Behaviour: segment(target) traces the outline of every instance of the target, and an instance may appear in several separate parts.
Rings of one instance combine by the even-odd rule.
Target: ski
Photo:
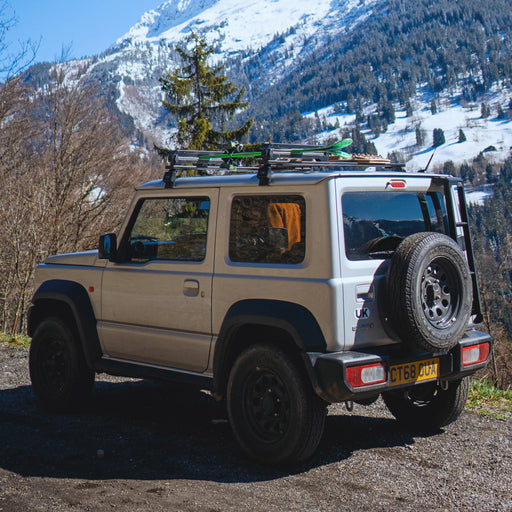
[[[337,151],[349,146],[354,142],[351,138],[346,138],[331,145],[300,149],[301,148],[291,150],[291,154],[301,154],[307,152],[330,152],[335,154],[339,152],[349,155],[345,152]]]
[[[225,153],[219,153],[208,155],[200,155],[198,159],[210,159],[219,158],[223,159],[236,158],[243,158],[258,157],[262,156],[262,151],[254,151],[252,152],[247,152]]]
[[[318,152],[329,153],[345,158],[350,158],[351,155],[340,150],[347,147],[353,143],[352,139],[346,138],[331,145],[325,146],[319,146],[303,148],[290,148],[290,154],[298,156],[304,153]],[[247,152],[223,153],[216,153],[208,155],[200,155],[198,159],[211,159],[218,158],[222,159],[243,158],[254,158],[262,156],[262,151],[249,151]]]

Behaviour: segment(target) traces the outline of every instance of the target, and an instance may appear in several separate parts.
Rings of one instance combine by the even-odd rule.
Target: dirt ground
[[[330,406],[324,438],[316,455],[307,465],[285,472],[258,466],[242,457],[233,438],[223,406],[214,402],[207,393],[181,387],[99,376],[92,405],[82,413],[74,415],[49,415],[38,410],[31,390],[27,367],[27,351],[0,345],[0,512],[136,511],[343,511],[512,511],[512,420],[498,420],[465,412],[456,423],[431,436],[417,436],[400,429],[380,401],[370,407],[357,406],[349,413],[340,405]]]

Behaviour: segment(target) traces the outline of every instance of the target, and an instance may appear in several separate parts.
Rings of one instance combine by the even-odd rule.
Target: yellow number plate
[[[431,380],[438,378],[440,373],[439,358],[434,358],[426,360],[418,361],[397,365],[390,366],[390,386],[395,386],[399,385]]]

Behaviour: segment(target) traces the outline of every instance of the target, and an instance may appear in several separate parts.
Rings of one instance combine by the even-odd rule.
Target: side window
[[[149,260],[168,260],[201,261],[205,258],[210,201],[206,196],[196,198],[160,198],[143,200],[138,209],[138,213],[127,240],[129,260],[133,262],[145,262]]]
[[[401,192],[394,193],[382,192],[350,192],[344,194],[342,198],[345,250],[349,260],[382,259],[391,257],[395,249],[403,239],[412,234],[425,231],[434,231],[442,233],[448,233],[448,226],[444,196],[437,192],[423,193]]]
[[[303,197],[278,195],[271,196],[263,195],[238,196],[233,199],[231,211],[229,249],[229,256],[232,262],[298,264],[304,260],[305,252],[305,201]]]

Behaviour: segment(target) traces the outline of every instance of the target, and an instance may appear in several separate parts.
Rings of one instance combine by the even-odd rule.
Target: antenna
[[[434,156],[437,149],[438,148],[434,148],[434,150],[428,161],[427,166],[422,170],[421,170],[417,172],[426,173]]]

